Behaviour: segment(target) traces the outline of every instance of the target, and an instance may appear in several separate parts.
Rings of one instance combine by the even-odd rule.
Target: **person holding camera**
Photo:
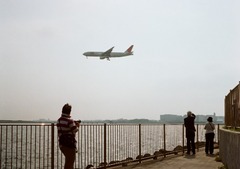
[[[75,135],[77,131],[78,133],[78,129],[81,121],[74,121],[73,118],[72,120],[70,115],[72,106],[68,104],[65,104],[62,109],[62,113],[61,116],[57,121],[58,136],[60,151],[64,154],[65,158],[65,162],[64,169],[73,169],[74,167],[74,163],[76,155],[76,146],[77,140],[76,142]]]
[[[215,126],[213,122],[213,118],[212,117],[208,117],[207,121],[209,122],[205,125],[204,129],[206,130],[205,137],[206,138],[205,151],[205,152],[207,156],[209,151],[211,155],[213,155],[214,147],[214,137],[215,133],[214,135]]]
[[[187,116],[184,120],[184,124],[186,129],[187,147],[187,154],[190,155],[190,154],[191,149],[194,156],[195,154],[195,141],[194,143],[195,137],[195,133],[196,129],[195,128],[194,121],[196,116],[190,111],[187,112]]]

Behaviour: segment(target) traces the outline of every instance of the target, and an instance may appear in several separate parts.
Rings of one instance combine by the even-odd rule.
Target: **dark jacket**
[[[195,131],[196,131],[194,124],[194,121],[196,116],[193,114],[192,115],[185,118],[184,120],[184,124],[186,128],[186,136],[187,138],[192,137],[196,136],[195,135]]]

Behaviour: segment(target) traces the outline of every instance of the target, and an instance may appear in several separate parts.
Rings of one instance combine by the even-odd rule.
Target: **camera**
[[[77,120],[73,122],[81,123],[81,120]]]

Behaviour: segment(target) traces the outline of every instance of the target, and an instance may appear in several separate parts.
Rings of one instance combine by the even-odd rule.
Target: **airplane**
[[[105,58],[110,61],[111,56],[112,58],[117,57],[122,57],[126,56],[133,55],[133,50],[132,52],[133,45],[132,45],[124,52],[112,52],[112,51],[114,47],[111,48],[104,52],[94,52],[92,51],[83,53],[83,55],[85,55],[87,57],[100,57],[100,59],[105,59]]]

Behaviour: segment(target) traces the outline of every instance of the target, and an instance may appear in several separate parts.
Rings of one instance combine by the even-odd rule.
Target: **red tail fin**
[[[132,51],[132,49],[134,45],[132,45],[124,52],[127,53],[131,53]]]

